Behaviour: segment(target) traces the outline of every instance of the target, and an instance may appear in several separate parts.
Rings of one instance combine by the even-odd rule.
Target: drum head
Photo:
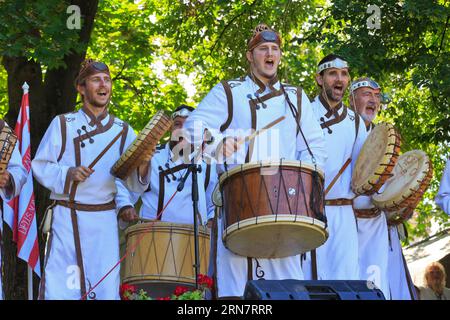
[[[392,124],[385,123],[381,123],[374,128],[369,135],[362,148],[355,164],[352,177],[352,190],[358,195],[364,194],[369,195],[376,193],[380,189],[384,182],[388,179],[398,157],[398,153],[400,150],[400,137],[396,132]]]
[[[378,207],[386,210],[395,211],[406,207],[410,207],[418,202],[429,184],[432,174],[432,166],[426,153],[420,150],[412,150],[401,155],[398,160],[393,171],[393,176],[386,182],[384,191],[380,194],[372,196],[373,203]]]
[[[317,219],[304,216],[286,215],[273,215],[269,216],[262,216],[241,221],[232,225],[225,230],[223,236],[224,245],[234,253],[242,256],[258,258],[282,258],[296,255],[307,252],[320,246],[325,242],[328,237],[328,233],[326,229],[325,223]]]

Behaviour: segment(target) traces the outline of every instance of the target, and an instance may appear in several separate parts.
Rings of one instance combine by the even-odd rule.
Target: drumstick
[[[241,140],[237,142],[237,148],[239,148],[242,143],[250,141],[257,137],[259,135],[275,125],[285,119],[285,116],[282,116],[268,124],[262,128],[256,131],[250,135],[244,138],[246,139],[242,140]]]

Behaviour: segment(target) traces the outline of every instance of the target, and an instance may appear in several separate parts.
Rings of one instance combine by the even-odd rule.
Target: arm
[[[435,199],[436,204],[446,213],[450,216],[450,159],[448,159],[441,180],[439,189]]]
[[[28,174],[24,167],[22,163],[22,158],[18,149],[18,144],[16,144],[12,154],[5,173],[3,174],[6,178],[5,185],[0,188],[0,194],[3,199],[7,201],[11,200],[13,198],[19,194],[23,186],[26,182]]]
[[[315,117],[313,111],[310,101],[302,89],[301,119],[300,124],[301,128],[311,151],[315,158],[317,166],[323,169],[328,156],[326,151],[324,135],[319,123]],[[300,131],[297,136],[297,159],[310,163],[314,163],[308,150],[304,139]]]

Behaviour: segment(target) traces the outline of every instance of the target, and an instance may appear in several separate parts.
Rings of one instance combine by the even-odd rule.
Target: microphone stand
[[[199,199],[198,186],[198,173],[202,170],[201,166],[196,164],[194,160],[198,157],[193,157],[190,164],[188,165],[188,169],[180,182],[177,187],[177,191],[180,192],[184,187],[184,185],[190,173],[192,173],[192,193],[191,191],[193,208],[194,226],[194,236],[195,258],[195,262],[194,266],[195,274],[195,286],[197,290],[199,288],[198,283],[199,268],[200,268],[199,258],[198,237],[199,237],[198,230],[198,222],[197,217],[199,217],[198,203]]]

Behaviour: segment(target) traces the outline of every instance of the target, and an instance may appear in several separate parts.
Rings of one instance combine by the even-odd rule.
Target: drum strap
[[[225,91],[226,96],[227,98],[228,116],[226,121],[220,127],[220,132],[222,132],[226,130],[229,126],[230,125],[233,118],[233,101],[231,88],[228,82],[229,81],[223,80],[221,83]]]
[[[205,192],[207,190],[210,180],[211,169],[211,165],[209,164],[207,164],[206,169],[205,175],[204,188]]]
[[[252,276],[253,270],[253,265],[252,258],[248,257],[247,258],[247,280],[249,281],[253,280],[253,274]]]
[[[331,189],[337,181],[338,179],[343,173],[351,162],[351,160],[353,159],[349,158],[347,160],[336,175],[326,189],[324,195],[326,196]]]

